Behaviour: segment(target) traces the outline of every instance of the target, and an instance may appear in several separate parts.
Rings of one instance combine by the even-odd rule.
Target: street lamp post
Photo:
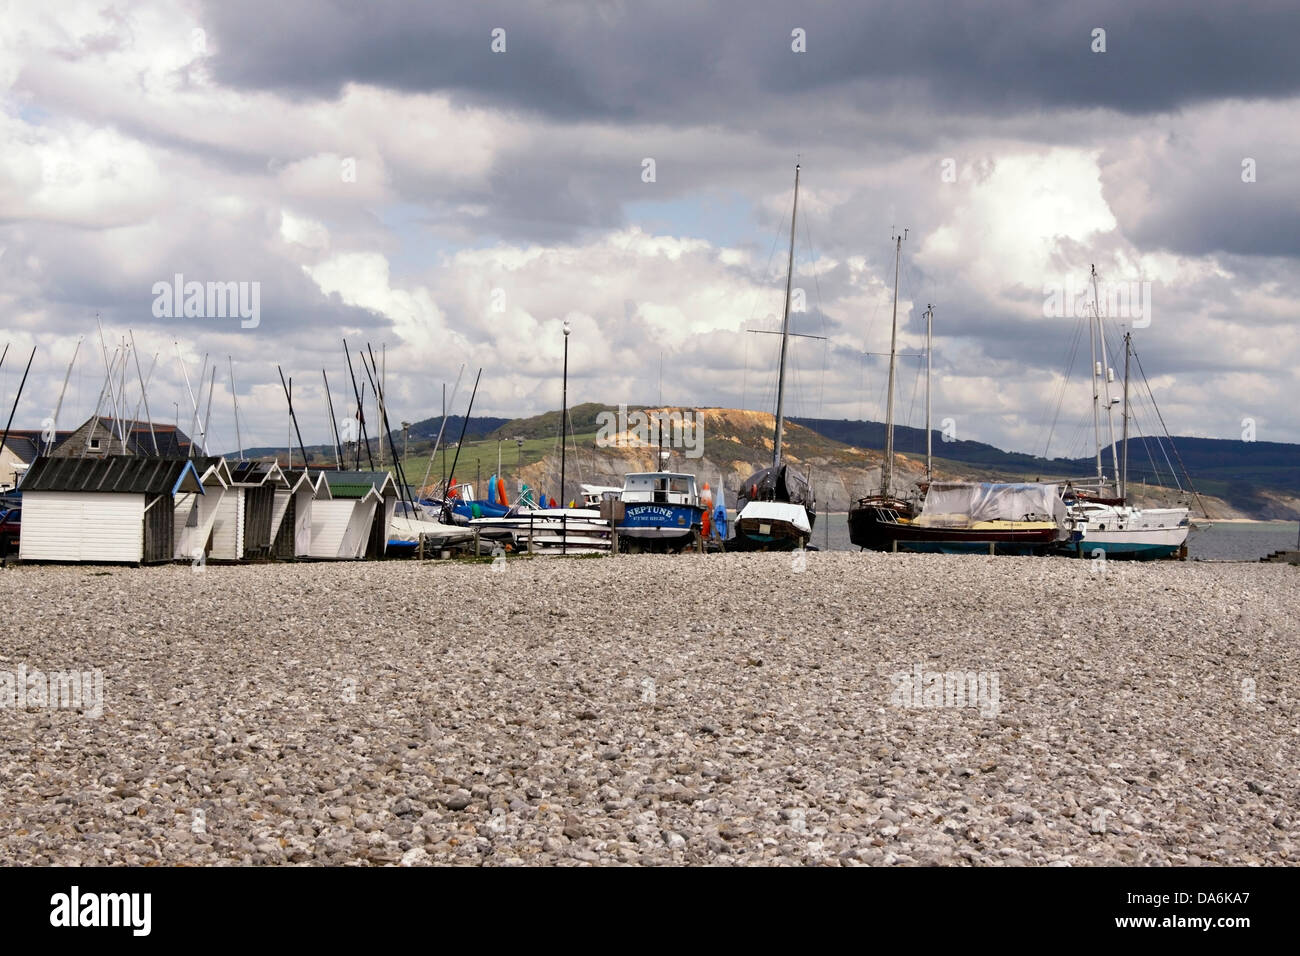
[[[562,407],[561,462],[560,485],[561,496],[560,507],[565,507],[565,488],[567,437],[567,367],[568,345],[571,328],[569,321],[563,322],[564,346],[563,374],[562,385]]]
[[[409,431],[412,423],[404,420],[401,424],[403,431],[404,446],[403,451],[403,462],[408,457],[409,447]]]

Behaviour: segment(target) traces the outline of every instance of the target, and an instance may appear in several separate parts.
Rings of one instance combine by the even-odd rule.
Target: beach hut
[[[385,471],[323,471],[324,480],[312,505],[310,556],[314,558],[356,559],[381,557],[387,549],[388,530],[396,505],[398,491],[391,474]]]
[[[192,561],[206,558],[212,549],[214,527],[220,506],[233,482],[224,459],[217,456],[193,459],[203,494],[185,493],[176,495],[174,508],[173,559]]]
[[[276,488],[274,495],[274,507],[271,532],[271,557],[288,560],[311,555],[312,508],[313,503],[325,481],[323,473],[303,470],[290,470],[283,472],[288,486]]]
[[[279,465],[273,462],[243,460],[226,463],[230,484],[217,507],[212,532],[210,560],[233,561],[269,556],[273,539],[272,529],[276,490],[287,490],[289,483]]]
[[[173,556],[174,499],[181,494],[202,495],[204,489],[192,460],[112,456],[92,459],[40,457],[32,464],[22,482],[23,510],[20,559],[24,561],[55,561],[101,563],[148,563],[170,561]]]

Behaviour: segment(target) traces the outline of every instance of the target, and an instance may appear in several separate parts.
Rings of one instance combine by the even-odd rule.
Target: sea
[[[1188,559],[1208,561],[1256,561],[1279,550],[1298,548],[1297,540],[1300,535],[1300,523],[1294,521],[1210,522],[1199,523],[1191,531],[1188,538]],[[814,531],[812,544],[823,550],[857,550],[849,539],[846,513],[831,513],[819,516]]]

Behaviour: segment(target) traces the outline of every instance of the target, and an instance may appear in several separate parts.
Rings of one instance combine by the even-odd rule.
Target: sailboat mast
[[[70,377],[78,355],[83,336],[79,336],[76,345],[72,359],[69,364],[52,419],[52,426],[50,436],[42,454],[49,455],[53,447],[57,432],[57,422]]]
[[[926,479],[928,484],[932,479],[932,443],[931,420],[932,338],[932,322],[933,318],[932,305],[927,304],[926,317],[926,385],[925,420],[926,440]]]
[[[1124,337],[1125,349],[1125,357],[1123,391],[1122,432],[1122,467],[1120,474],[1119,496],[1126,499],[1127,493],[1128,458],[1128,430],[1129,416],[1128,412],[1129,378],[1131,347],[1131,333],[1126,332]]]
[[[1119,466],[1113,422],[1113,406],[1109,387],[1114,375],[1109,363],[1096,286],[1096,274],[1094,265],[1092,276],[1094,295],[1094,309],[1096,317],[1097,333],[1101,356],[1101,366],[1100,371],[1106,406],[1108,435],[1114,473],[1113,480],[1118,494]]]
[[[240,430],[237,394],[233,369],[233,357],[228,354],[233,409],[239,452],[238,451],[241,462],[244,458],[242,440],[242,435]]]
[[[778,468],[781,460],[784,422],[783,415],[784,390],[789,336],[789,313],[792,288],[793,262],[800,166],[797,162],[795,169],[795,181],[790,242],[788,257],[787,278],[783,315],[782,335],[779,370],[772,469]]]
[[[881,495],[886,498],[889,494],[892,476],[894,437],[894,400],[897,348],[897,309],[899,268],[901,257],[901,243],[905,237],[907,229],[903,236],[895,236],[896,248],[895,276],[893,298],[890,357],[887,391],[886,436],[884,458],[882,469],[882,482]]]
[[[1095,284],[1096,274],[1094,264],[1091,271],[1094,290],[1094,316],[1089,322],[1089,326],[1091,353],[1091,364],[1090,371],[1092,390],[1096,467],[1096,471],[1098,482],[1098,494],[1102,492],[1103,475],[1099,411],[1099,389],[1097,379],[1100,367],[1097,361],[1096,288]]]

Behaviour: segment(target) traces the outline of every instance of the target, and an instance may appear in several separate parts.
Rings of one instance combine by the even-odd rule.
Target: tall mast
[[[1129,375],[1131,348],[1131,333],[1126,332],[1124,337],[1125,349],[1124,381],[1123,385],[1122,452],[1122,467],[1120,474],[1119,496],[1124,499],[1127,495],[1128,433],[1128,424],[1129,420],[1128,409]]]
[[[242,436],[239,423],[239,419],[237,394],[233,369],[233,357],[228,354],[232,399],[235,425],[239,450],[239,458],[242,462],[244,456],[242,442]]]
[[[130,330],[131,350],[134,358],[141,387],[141,398],[149,424],[152,445],[155,456],[160,455],[153,422],[147,401],[147,384],[141,370],[138,358],[138,352],[134,340],[133,330]],[[157,357],[157,351],[154,358],[154,365],[156,365]],[[151,365],[151,378],[153,370]],[[62,393],[60,400],[62,402]],[[137,405],[137,414],[139,409]]]
[[[1107,416],[1106,420],[1116,488],[1118,491],[1119,467],[1113,423],[1113,407],[1109,387],[1110,383],[1113,378],[1113,371],[1109,365],[1096,285],[1096,274],[1094,265],[1092,275],[1094,295],[1094,310],[1096,317],[1097,335],[1101,356],[1101,368],[1100,372],[1105,396]]]
[[[1099,408],[1099,389],[1097,379],[1100,369],[1097,359],[1096,292],[1095,282],[1096,278],[1095,264],[1090,272],[1094,288],[1094,317],[1089,320],[1089,326],[1091,353],[1091,364],[1090,371],[1092,391],[1095,447],[1096,471],[1098,482],[1098,493],[1102,494],[1103,473],[1101,447]]]
[[[49,456],[57,436],[57,422],[70,377],[78,355],[83,336],[79,336],[72,359],[69,364],[52,419],[51,436],[47,442],[43,453]]]
[[[933,318],[932,305],[927,304],[926,317],[926,398],[925,412],[926,448],[926,479],[928,484],[932,479],[932,444],[931,421],[932,335],[932,322]]]
[[[897,311],[899,268],[901,257],[901,243],[909,230],[905,229],[904,235],[894,237],[896,242],[896,254],[891,333],[891,339],[886,418],[886,443],[882,473],[881,495],[886,498],[889,494],[892,476],[894,437],[894,420],[893,416],[897,349]]]
[[[332,398],[325,369],[321,368],[327,400],[332,431],[336,452],[336,468],[340,471],[344,470],[344,451],[339,440],[338,423],[332,403]]]
[[[187,392],[193,406],[196,402],[188,373],[178,342],[174,340],[174,345],[176,349],[179,364],[182,370],[187,388]],[[194,458],[195,454],[194,428],[191,428],[189,447],[189,456]],[[177,421],[177,427],[179,432],[179,426]],[[98,407],[95,413],[98,414]],[[177,440],[179,443],[179,435]]]
[[[790,242],[788,257],[787,278],[783,315],[782,336],[779,370],[772,469],[778,468],[781,460],[784,422],[783,415],[784,390],[789,334],[789,311],[792,286],[795,233],[800,166],[797,162],[795,169],[795,180]]]
[[[204,450],[205,455],[210,455],[208,436],[211,413],[211,407],[215,383],[215,360],[211,370],[207,408],[202,430]]]

